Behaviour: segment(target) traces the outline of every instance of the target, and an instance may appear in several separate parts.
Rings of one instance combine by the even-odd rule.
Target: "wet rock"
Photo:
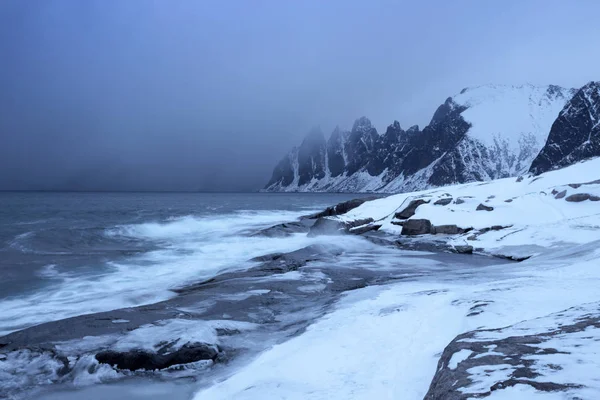
[[[561,199],[565,197],[567,192],[567,190],[564,190],[560,192],[555,195],[555,199]]]
[[[308,237],[314,237],[320,235],[336,235],[342,234],[346,232],[346,225],[341,221],[323,217],[318,219],[315,223],[310,229],[308,233]]]
[[[372,231],[376,231],[380,229],[382,225],[378,224],[367,224],[365,225],[360,226],[353,228],[352,228],[348,231],[352,234],[360,235],[361,234]]]
[[[324,217],[341,215],[346,213],[351,210],[361,205],[367,201],[374,200],[381,197],[378,196],[355,199],[340,203],[334,206],[328,208],[321,212],[306,216],[301,218],[308,219],[316,219]]]
[[[485,204],[479,204],[476,209],[476,211],[493,211],[494,209],[493,207],[484,205]]]
[[[256,262],[263,262],[272,261],[276,260],[280,258],[285,254],[283,253],[272,253],[266,255],[255,257],[249,260],[249,261]]]
[[[218,357],[219,352],[216,346],[202,343],[196,344],[188,344],[168,354],[162,354],[149,352],[141,350],[133,350],[124,352],[120,352],[109,350],[97,353],[95,357],[98,362],[110,365],[118,369],[135,371],[138,370],[161,370],[175,365],[186,364],[203,360],[214,360]]]
[[[568,196],[565,200],[568,202],[582,202],[587,200],[594,201],[600,201],[600,197],[588,194],[589,193],[579,193]]]
[[[473,246],[467,245],[457,245],[453,247],[455,251],[460,254],[472,254],[474,249]]]
[[[432,225],[430,221],[426,219],[413,219],[405,221],[403,226],[401,234],[404,235],[417,235],[430,234],[432,231]]]
[[[328,218],[319,218],[311,228],[308,233],[308,237],[314,237],[320,235],[336,235],[348,233],[355,233],[349,231],[353,228],[368,224],[370,224],[375,221],[371,218],[362,219],[351,221],[344,221]],[[368,231],[374,229],[369,229],[364,232]]]
[[[451,203],[453,199],[451,198],[453,197],[449,197],[447,198],[443,198],[438,200],[434,202],[434,206],[435,205],[445,206]]]
[[[395,218],[400,219],[406,219],[410,218],[415,215],[416,209],[421,205],[429,203],[430,202],[422,199],[418,199],[416,200],[412,200],[406,208],[405,208],[401,211],[395,214]]]
[[[251,235],[254,236],[277,237],[284,237],[289,236],[296,233],[305,233],[309,231],[309,225],[305,223],[301,222],[289,222],[275,225],[268,228],[263,229]]]

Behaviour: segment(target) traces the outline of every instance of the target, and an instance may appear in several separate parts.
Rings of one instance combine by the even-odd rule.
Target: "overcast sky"
[[[268,182],[274,164],[314,126],[319,124],[327,134],[338,124],[348,129],[356,117],[367,115],[381,131],[396,118],[406,128],[414,124],[426,125],[438,105],[464,87],[489,83],[552,84],[575,87],[600,78],[600,1],[396,1],[304,0],[300,1],[148,0],[0,0],[0,189],[175,190],[253,190]]]

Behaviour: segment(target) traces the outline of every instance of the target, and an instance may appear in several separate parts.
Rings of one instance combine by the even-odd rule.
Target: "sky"
[[[357,117],[368,116],[380,132],[397,119],[405,129],[414,124],[426,126],[438,105],[465,87],[486,84],[554,84],[576,88],[591,80],[600,80],[600,25],[593,19],[600,14],[600,1],[511,0],[495,2],[468,0],[454,1],[314,0],[292,1],[268,0],[83,0],[1,0],[0,5],[0,190],[177,190],[244,191],[260,189],[269,179],[274,165],[316,125],[328,135],[336,125],[348,129]]]

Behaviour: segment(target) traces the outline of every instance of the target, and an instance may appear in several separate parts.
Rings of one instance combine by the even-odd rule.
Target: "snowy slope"
[[[574,95],[574,90],[561,88],[557,86],[535,86],[531,85],[511,86],[488,85],[466,90],[453,98],[456,103],[468,107],[461,115],[471,126],[466,137],[481,144],[489,151],[489,161],[497,166],[497,177],[515,176],[526,172],[545,143],[553,123],[566,103]]]
[[[597,265],[600,254],[600,181],[600,158],[521,180],[509,178],[486,183],[471,183],[431,190],[396,195],[367,202],[345,214],[334,218],[345,220],[374,218],[385,233],[398,236],[401,228],[393,224],[394,214],[415,199],[427,199],[430,203],[419,206],[411,219],[428,219],[436,225],[454,224],[475,229],[465,235],[448,236],[446,240],[473,244],[490,253],[512,249],[526,252],[533,257],[526,261],[481,268],[471,265],[441,274],[427,274],[428,267],[415,258],[415,266],[423,271],[422,277],[408,278],[396,284],[355,290],[347,294],[333,312],[316,322],[300,335],[267,351],[231,376],[197,393],[196,400],[229,399],[374,399],[433,400],[482,398],[523,400],[528,399],[600,399],[600,383],[597,378],[600,368],[600,270]],[[467,239],[468,234],[499,224],[505,228],[480,234],[476,239]],[[571,196],[584,194],[599,196],[579,202],[567,201]],[[476,211],[478,204],[494,207],[492,211]],[[447,205],[433,205],[435,201],[452,197]]]
[[[567,202],[570,196],[583,193],[600,197],[600,157],[561,169],[522,179],[508,178],[482,183],[472,183],[422,191],[400,194],[368,202],[338,218],[345,220],[372,218],[383,226],[380,230],[399,235],[402,227],[391,223],[395,220],[394,214],[406,207],[411,200],[422,199],[430,202],[417,208],[414,219],[428,219],[435,225],[455,225],[476,230],[497,226],[507,227],[500,230],[492,230],[472,238],[473,232],[447,238],[451,244],[471,245],[485,252],[497,254],[518,254],[526,256],[541,253],[545,248],[560,246],[564,247],[600,239],[600,201]],[[452,198],[452,202],[445,206],[433,204],[441,198]],[[492,207],[494,211],[475,211],[479,204]]]
[[[552,85],[548,86],[524,85],[520,86],[487,85],[465,89],[442,104],[435,113],[429,126],[420,131],[416,126],[404,132],[396,121],[383,136],[375,133],[369,121],[363,117],[356,122],[352,131],[342,132],[337,129],[328,142],[325,157],[328,161],[324,175],[315,176],[306,184],[289,177],[297,163],[297,153],[291,153],[284,162],[286,174],[280,173],[281,162],[265,190],[270,191],[295,191],[376,192],[389,193],[410,191],[458,183],[489,180],[519,175],[525,173],[546,142],[551,127],[560,111],[576,91]]]

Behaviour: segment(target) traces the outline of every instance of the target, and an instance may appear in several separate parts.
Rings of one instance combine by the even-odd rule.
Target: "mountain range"
[[[398,121],[394,121],[383,134],[378,133],[367,117],[361,117],[355,121],[351,130],[347,131],[336,128],[327,139],[319,128],[311,130],[299,147],[292,149],[276,166],[264,191],[333,192],[373,192],[390,193],[411,191],[459,183],[490,180],[532,173],[537,174],[574,163],[580,160],[600,155],[600,82],[591,82],[579,89],[565,88],[554,85],[545,86],[523,85],[519,86],[489,85],[463,89],[459,94],[448,98],[434,113],[429,124],[422,130],[416,125],[404,130]]]

